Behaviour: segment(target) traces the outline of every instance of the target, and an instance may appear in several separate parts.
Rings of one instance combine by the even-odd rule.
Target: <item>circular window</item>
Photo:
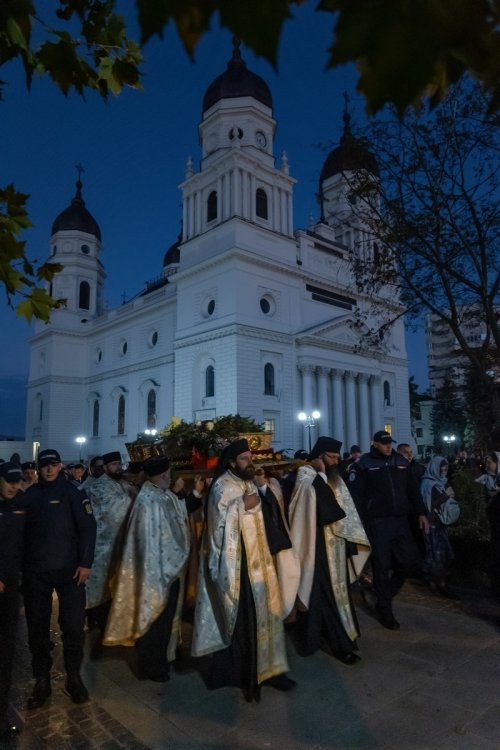
[[[81,246],[81,252],[87,255],[90,251],[90,249],[88,245],[85,244]]]
[[[211,299],[208,303],[207,308],[207,312],[210,317],[213,313],[215,309],[215,300]]]
[[[157,331],[153,331],[150,335],[149,339],[149,343],[150,347],[154,347],[157,345],[158,339],[158,333]]]
[[[120,344],[120,353],[123,357],[127,352],[128,346],[128,344],[126,340],[122,340]]]
[[[102,350],[99,348],[97,348],[95,354],[95,360],[97,363],[101,362],[102,358]]]
[[[262,296],[260,300],[260,307],[262,312],[266,315],[270,315],[274,314],[276,307],[275,302],[272,296],[267,294]]]

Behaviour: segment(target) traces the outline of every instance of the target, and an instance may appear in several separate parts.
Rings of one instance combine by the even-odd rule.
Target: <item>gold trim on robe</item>
[[[343,626],[351,640],[356,640],[358,634],[349,599],[348,585],[360,576],[370,554],[370,544],[351,495],[342,479],[338,477],[328,483],[335,495],[337,501],[346,514],[345,518],[323,527],[330,579],[335,600]],[[290,534],[294,550],[299,557],[301,577],[297,592],[297,596],[303,606],[308,609],[315,567],[315,553],[317,528],[316,517],[316,496],[313,483],[318,474],[310,465],[300,467],[290,505],[291,530]],[[351,542],[357,545],[358,555],[348,557],[346,565],[346,542]],[[349,569],[349,581],[347,575]]]
[[[285,647],[282,600],[276,572],[268,545],[260,503],[253,510],[245,511],[243,498],[246,482],[227,470],[214,484],[209,494],[205,532],[202,545],[196,609],[194,622],[192,652],[193,656],[201,656],[226,648],[230,644],[238,613],[241,561],[241,542],[245,545],[248,573],[255,606],[257,625],[257,679],[258,683],[288,670]]]
[[[127,526],[121,563],[117,572],[114,594],[103,643],[108,646],[117,645],[132,646],[138,638],[144,635],[165,608],[171,586],[176,579],[180,579],[181,583],[167,657],[170,662],[175,658],[175,648],[180,638],[180,618],[183,600],[183,585],[190,544],[189,533],[185,503],[170,491],[161,489],[147,480],[142,487],[132,508]]]

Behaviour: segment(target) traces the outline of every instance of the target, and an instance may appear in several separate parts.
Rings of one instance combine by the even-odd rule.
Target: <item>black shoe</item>
[[[0,729],[0,742],[7,742],[15,737],[19,734],[21,730],[16,726],[7,724],[6,726],[2,725]]]
[[[349,666],[357,663],[361,658],[359,655],[352,651],[347,653],[334,653],[334,657],[340,661],[344,664]]]
[[[27,705],[28,709],[33,709],[42,707],[51,695],[51,690],[50,677],[48,674],[47,676],[41,677],[36,680],[32,695],[28,700],[28,704]]]
[[[254,701],[259,703],[261,699],[261,689],[260,685],[243,691],[245,701],[250,703]]]
[[[284,673],[279,675],[272,677],[264,681],[263,685],[269,686],[281,691],[289,691],[293,689],[297,684],[294,680],[290,678]]]
[[[386,628],[390,630],[400,630],[400,624],[395,618],[392,612],[382,611],[378,610],[378,618],[380,623]]]
[[[83,704],[89,700],[89,694],[79,674],[74,675],[68,675],[66,683],[66,689],[70,696],[74,704]]]
[[[449,590],[446,584],[436,585],[436,593],[441,596],[448,599],[456,601],[460,601],[460,597]]]

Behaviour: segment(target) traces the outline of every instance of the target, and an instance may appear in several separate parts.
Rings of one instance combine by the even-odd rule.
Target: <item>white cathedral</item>
[[[39,323],[30,341],[31,355],[28,391],[26,439],[59,450],[63,458],[77,455],[76,436],[86,437],[85,457],[117,449],[126,457],[125,443],[135,440],[140,431],[167,426],[173,415],[188,421],[206,420],[228,414],[250,416],[274,432],[274,450],[307,448],[309,436],[330,435],[344,442],[343,451],[355,444],[368,451],[374,431],[386,428],[401,442],[411,438],[407,362],[402,317],[395,323],[382,346],[367,345],[356,313],[371,311],[374,302],[354,285],[348,259],[353,252],[369,263],[375,251],[349,201],[349,177],[361,167],[377,179],[377,164],[373,155],[351,133],[347,111],[342,141],[327,157],[320,176],[321,218],[306,229],[293,230],[293,179],[284,153],[277,167],[272,147],[276,127],[270,90],[264,80],[247,69],[236,44],[226,70],[206,90],[199,133],[201,148],[200,170],[196,171],[190,158],[182,185],[182,234],[166,253],[158,278],[125,304],[106,311],[103,304],[105,279],[100,228],[84,204],[80,180],[72,203],[54,220],[50,240],[51,259],[65,267],[53,280],[51,294],[67,300],[66,307],[53,312],[49,325]],[[306,427],[297,420],[299,411],[311,415],[316,409],[321,414],[313,426]],[[380,298],[380,311],[395,302]]]

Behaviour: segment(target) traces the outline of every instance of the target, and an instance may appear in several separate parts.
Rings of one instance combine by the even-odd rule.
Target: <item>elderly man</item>
[[[19,578],[22,560],[25,518],[25,511],[17,506],[17,499],[19,495],[23,477],[20,467],[10,462],[3,462],[0,466],[0,676],[0,742],[7,741],[18,733],[19,729],[8,721],[7,716],[12,670],[15,651],[15,641],[20,602],[19,601]]]
[[[83,490],[78,490],[63,477],[60,455],[56,450],[48,449],[40,452],[38,458],[39,482],[25,493],[24,501],[27,506],[23,583],[24,599],[35,686],[27,707],[37,708],[43,705],[51,694],[50,673],[52,662],[50,651],[50,628],[53,590],[57,593],[59,605],[59,624],[62,632],[64,664],[67,675],[66,688],[74,703],[82,703],[88,700],[88,693],[80,677],[80,669],[83,658],[85,603],[85,584],[90,575],[94,554],[96,525],[89,499]]]
[[[169,679],[169,662],[174,660],[179,635],[185,573],[190,546],[186,504],[169,490],[170,482],[169,460],[165,457],[146,459],[143,467],[147,477],[132,508],[127,525],[121,562],[118,569],[115,590],[103,645],[137,646],[139,676],[161,683]]]
[[[121,481],[123,473],[121,455],[117,450],[102,455],[104,474],[86,486],[92,505],[97,524],[96,550],[92,575],[87,587],[87,607],[89,618],[99,629],[102,637],[104,633],[112,596],[111,581],[121,554],[123,531],[132,500],[131,496]],[[99,647],[93,652],[93,656],[98,656]]]
[[[339,473],[341,442],[323,435],[317,441],[310,454],[310,464],[299,469],[297,481],[290,505],[291,535],[294,549],[300,560],[301,579],[298,591],[297,616],[295,635],[298,653],[308,656],[322,647],[346,665],[354,665],[358,660],[356,640],[359,634],[357,621],[349,591],[350,577],[353,581],[361,572],[369,553],[369,542],[352,499]]]
[[[210,688],[233,686],[242,688],[247,701],[260,700],[260,686],[265,683],[281,690],[288,690],[296,684],[285,675],[288,668],[285,650],[283,619],[284,611],[276,572],[270,550],[261,501],[253,481],[255,470],[247,440],[238,440],[228,446],[221,456],[208,497],[197,603],[195,613],[192,653],[195,657],[213,653],[212,670],[208,683]]]
[[[393,439],[387,431],[381,430],[374,434],[370,453],[365,453],[355,465],[355,471],[349,474],[349,488],[354,496],[372,546],[373,585],[377,599],[377,611],[380,623],[389,630],[397,630],[400,626],[393,613],[392,600],[402,586],[408,574],[420,574],[422,559],[411,531],[409,517],[415,514],[419,527],[424,533],[428,533],[429,525],[425,508],[408,460],[392,448]]]

